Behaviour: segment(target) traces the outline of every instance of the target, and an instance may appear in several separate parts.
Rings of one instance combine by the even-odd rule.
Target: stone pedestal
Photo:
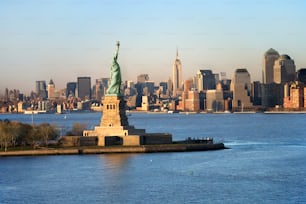
[[[116,145],[131,146],[137,146],[145,144],[159,144],[170,143],[172,142],[172,138],[171,134],[157,133],[153,134],[147,134],[144,129],[137,129],[129,125],[125,110],[125,105],[126,103],[123,96],[117,96],[107,95],[103,101],[103,114],[101,120],[100,126],[96,126],[93,130],[86,130],[83,132],[83,136],[92,136],[98,138],[98,146]]]
[[[105,127],[113,127],[128,126],[128,120],[127,118],[125,109],[126,103],[123,97],[124,96],[113,96],[109,95],[104,97],[106,98],[102,101],[103,105],[103,116],[101,120],[100,126]]]
[[[114,144],[120,144],[128,146],[132,146],[141,145],[142,141],[142,136],[146,134],[144,129],[135,129],[134,126],[129,126],[128,119],[126,115],[125,106],[126,103],[123,96],[119,96],[107,95],[103,101],[102,100],[103,106],[103,115],[101,119],[100,126],[96,126],[93,130],[86,130],[83,132],[83,136],[94,136],[98,137],[98,146],[105,146],[107,140],[110,144],[112,140]],[[121,138],[122,142],[117,140]]]

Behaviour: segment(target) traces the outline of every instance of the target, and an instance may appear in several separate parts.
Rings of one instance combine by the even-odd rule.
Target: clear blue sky
[[[19,89],[26,94],[35,89],[35,81],[53,79],[57,89],[64,88],[67,81],[76,81],[77,76],[92,76],[92,83],[98,78],[109,76],[109,70],[116,41],[120,39],[121,45],[119,55],[119,62],[124,80],[131,80],[136,81],[136,76],[143,73],[149,74],[151,80],[158,81],[165,80],[172,76],[172,66],[176,53],[176,46],[179,50],[179,56],[182,62],[184,79],[194,76],[198,69],[211,69],[216,73],[224,71],[229,79],[236,68],[247,68],[251,74],[252,80],[261,80],[262,58],[265,51],[272,47],[282,54],[289,54],[295,61],[297,68],[306,67],[306,1],[300,0],[281,1],[277,0],[255,0],[251,1],[239,0],[180,0],[128,0],[124,1],[104,0],[0,0],[0,94],[5,88],[14,89]]]

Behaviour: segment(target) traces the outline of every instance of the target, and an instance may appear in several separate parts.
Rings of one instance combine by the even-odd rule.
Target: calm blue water
[[[213,136],[215,140],[223,142],[232,149],[219,151],[174,153],[135,154],[86,155],[19,157],[0,158],[0,203],[306,203],[306,115],[302,114],[267,115],[263,114],[202,114],[192,115],[170,114],[132,114],[129,118],[129,123],[138,128],[146,128],[148,132],[171,132],[175,140],[191,137],[204,137]],[[34,123],[45,122],[56,123],[64,129],[69,129],[74,122],[85,123],[90,127],[99,124],[101,113],[88,113],[86,114],[68,114],[65,120],[64,115],[34,115]],[[31,115],[0,115],[0,119],[9,118],[31,123]]]

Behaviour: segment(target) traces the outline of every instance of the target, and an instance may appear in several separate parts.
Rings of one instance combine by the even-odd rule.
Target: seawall
[[[177,152],[200,151],[204,151],[217,150],[226,149],[223,143],[219,143],[215,144],[175,144],[153,145],[129,146],[122,146],[100,147],[86,147],[64,148],[50,148],[46,149],[28,150],[9,151],[5,152],[0,152],[0,157],[13,156],[25,156],[60,155],[66,155],[89,154],[99,154],[122,153],[146,153],[169,152]]]

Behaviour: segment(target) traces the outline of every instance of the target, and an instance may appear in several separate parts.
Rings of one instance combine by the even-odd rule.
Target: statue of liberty
[[[107,95],[117,95],[117,96],[121,95],[120,90],[121,85],[122,81],[121,76],[120,67],[117,61],[119,48],[120,44],[119,41],[117,41],[115,55],[114,55],[112,64],[111,69],[110,80],[110,84],[106,92]]]

